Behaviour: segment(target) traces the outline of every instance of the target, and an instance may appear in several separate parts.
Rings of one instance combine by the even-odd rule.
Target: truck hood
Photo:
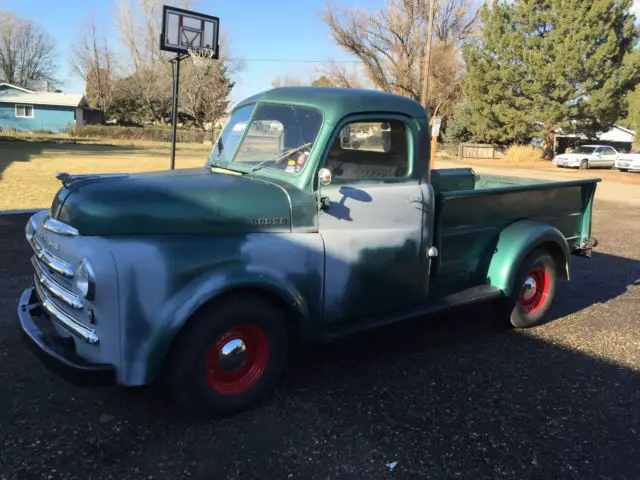
[[[258,231],[290,231],[291,215],[291,205],[288,194],[280,185],[244,174],[216,173],[207,168],[190,169],[132,174],[73,176],[58,174],[64,185],[59,191],[52,204],[51,216],[77,229],[81,235],[183,234],[219,234],[246,233]]]

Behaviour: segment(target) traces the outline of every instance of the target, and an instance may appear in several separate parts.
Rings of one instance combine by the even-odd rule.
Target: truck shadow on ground
[[[238,464],[242,466],[242,478],[286,478],[293,471],[296,478],[324,478],[341,474],[349,478],[386,478],[385,463],[397,461],[396,477],[403,478],[422,476],[473,478],[503,476],[520,479],[533,475],[582,478],[612,475],[619,477],[636,471],[640,417],[637,413],[639,375],[634,366],[616,364],[533,337],[528,331],[508,330],[487,303],[414,320],[311,348],[302,348],[293,355],[275,396],[251,411],[216,421],[190,417],[175,407],[160,384],[138,389],[84,389],[70,385],[49,372],[26,350],[14,327],[0,341],[6,360],[0,374],[0,410],[6,412],[0,430],[0,443],[7,446],[20,439],[7,467],[19,471],[20,456],[36,458],[42,444],[56,453],[43,468],[66,472],[71,468],[85,476],[109,477],[134,466],[139,476],[157,475],[158,469],[180,476],[186,467],[193,477],[215,470],[221,476],[237,475]],[[591,260],[575,259],[573,283],[560,285],[551,320],[587,310],[585,324],[600,320],[588,308],[595,303],[614,300],[638,283],[639,261],[608,254],[595,254]],[[2,270],[0,289],[8,286],[14,273],[24,277],[30,252],[22,236],[26,215],[14,215],[0,227],[1,237],[12,240],[0,252],[0,265],[13,265],[17,256],[22,260],[22,269]],[[18,292],[11,286],[3,296],[10,307],[6,325],[13,325]],[[634,322],[633,314],[616,321]],[[169,459],[160,466],[157,459]]]
[[[274,398],[251,411],[217,421],[190,418],[175,411],[150,388],[143,394],[107,394],[102,408],[113,410],[124,430],[117,436],[134,450],[141,448],[130,441],[143,428],[174,439],[211,437],[209,441],[189,443],[188,459],[198,462],[201,474],[211,468],[229,471],[237,461],[243,462],[243,452],[260,459],[261,465],[245,470],[248,478],[258,478],[270,470],[279,475],[293,470],[299,478],[324,478],[337,468],[366,470],[367,465],[399,461],[398,478],[407,478],[438,471],[443,479],[452,467],[462,479],[492,476],[497,468],[510,478],[523,478],[531,474],[588,478],[634,472],[640,419],[636,412],[640,376],[634,369],[598,359],[530,337],[526,332],[506,331],[486,312],[466,309],[425,321],[414,321],[315,349],[295,359]],[[159,445],[149,438],[143,449],[159,449]],[[323,461],[310,464],[305,460],[320,455]],[[365,478],[384,478],[380,471]]]
[[[571,281],[558,280],[556,298],[545,323],[550,322],[568,315],[578,312],[596,304],[605,303],[627,292],[629,287],[640,285],[640,261],[614,255],[595,252],[590,259],[580,258],[573,258],[572,277]]]

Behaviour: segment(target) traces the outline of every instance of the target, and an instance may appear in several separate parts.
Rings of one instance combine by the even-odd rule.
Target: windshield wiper
[[[312,141],[304,144],[290,150],[282,154],[273,160],[271,159],[265,160],[254,166],[251,171],[254,172],[261,168],[265,164],[272,161],[277,164],[278,164],[285,158],[292,154],[312,145]]]

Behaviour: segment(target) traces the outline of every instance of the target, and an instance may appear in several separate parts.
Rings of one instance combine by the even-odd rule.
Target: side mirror
[[[332,176],[330,170],[326,168],[321,168],[318,173],[318,177],[321,184],[326,186],[330,184],[332,180]]]

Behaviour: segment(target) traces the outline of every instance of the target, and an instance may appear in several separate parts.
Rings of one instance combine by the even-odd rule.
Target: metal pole
[[[421,101],[426,111],[427,107],[427,103],[428,87],[430,71],[430,60],[432,39],[433,21],[435,5],[434,6],[435,0],[430,0],[427,31],[427,40],[426,51],[424,52],[424,56],[423,82],[421,96]]]
[[[175,166],[175,153],[176,141],[177,119],[178,95],[179,85],[180,63],[181,59],[179,55],[172,61],[175,63],[175,71],[173,87],[173,95],[172,118],[172,134],[171,157],[171,165],[170,167],[172,171]]]

